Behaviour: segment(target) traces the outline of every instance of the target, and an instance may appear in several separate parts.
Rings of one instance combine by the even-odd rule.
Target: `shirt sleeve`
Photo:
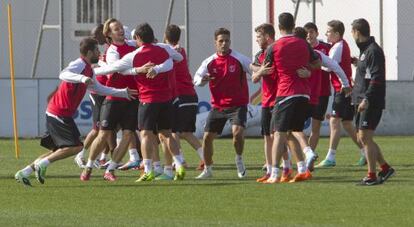
[[[345,73],[342,69],[337,62],[331,59],[320,51],[316,50],[316,51],[321,57],[322,66],[326,68],[331,71],[335,72],[336,75],[338,75],[340,82],[341,80],[342,87],[348,87],[350,86],[347,78]]]
[[[379,89],[384,86],[385,82],[385,60],[383,54],[379,51],[372,51],[367,57],[366,55],[367,63],[365,79],[370,79],[367,90],[366,89],[365,95],[368,100],[372,98],[378,93],[378,89]]]
[[[85,66],[86,65],[76,62],[72,62],[64,69],[63,69],[59,75],[59,79],[67,82],[74,83],[83,83],[89,78],[81,74]]]
[[[329,57],[333,60],[340,64],[342,59],[343,44],[344,43],[340,42],[332,46],[332,47],[329,52]]]
[[[167,60],[162,63],[158,65],[154,66],[154,70],[155,70],[157,74],[170,71],[173,69],[173,60],[170,58],[167,59]]]
[[[131,70],[132,67],[133,69],[133,60],[136,53],[135,51],[130,53],[129,53],[122,58],[110,64],[108,60],[107,62],[108,64],[105,66],[94,68],[94,73],[97,75],[102,75],[111,74],[116,72],[120,72],[124,73],[123,71],[127,70]],[[127,75],[129,74],[125,74],[123,75]]]
[[[100,82],[96,80],[96,76],[93,77],[94,83],[87,87],[87,89],[92,91],[101,95],[108,96],[114,96],[124,98],[128,98],[128,93],[126,88],[122,89],[119,89],[105,86],[99,83]]]
[[[202,80],[208,73],[208,65],[210,61],[210,59],[205,59],[207,60],[204,60],[196,72],[194,76],[194,77],[193,81],[194,85],[199,86],[203,86],[208,82],[203,82]]]
[[[158,43],[155,45],[157,45],[163,48],[167,51],[169,55],[175,62],[179,62],[183,60],[184,59],[182,55],[171,46],[171,45],[163,43]]]

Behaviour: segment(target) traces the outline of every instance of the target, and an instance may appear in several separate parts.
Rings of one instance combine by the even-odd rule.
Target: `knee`
[[[368,144],[372,139],[371,137],[361,132],[359,134],[358,132],[358,137],[357,137],[359,142],[363,145],[364,145],[364,146]]]
[[[205,143],[209,143],[213,141],[215,137],[215,134],[211,133],[205,133],[203,137],[204,144]]]
[[[244,134],[241,132],[236,132],[238,133],[234,133],[233,136],[233,142],[235,143],[239,143],[243,141],[244,139]]]

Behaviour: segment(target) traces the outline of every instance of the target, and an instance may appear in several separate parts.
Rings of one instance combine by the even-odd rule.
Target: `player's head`
[[[288,32],[292,32],[292,31],[295,26],[294,18],[293,15],[287,12],[283,12],[285,13],[281,13],[278,17],[279,25],[279,30],[282,31]]]
[[[312,44],[317,42],[317,37],[319,36],[318,29],[316,25],[317,24],[311,23],[313,22],[309,22],[304,25],[304,29],[306,30],[307,34],[307,38],[306,38],[308,42]]]
[[[215,32],[214,34],[215,38],[215,45],[217,53],[222,54],[227,54],[230,50],[230,46],[231,42],[230,37],[230,32],[228,29],[224,28],[218,28]]]
[[[153,43],[155,38],[154,35],[153,29],[151,27],[148,23],[142,23],[144,24],[139,24],[135,29],[134,37],[133,38],[137,40],[137,41],[140,46],[142,43]]]
[[[302,39],[306,40],[308,34],[306,30],[302,27],[298,27],[294,28],[293,32],[294,36],[295,36]]]
[[[365,39],[370,37],[370,26],[368,22],[368,21],[363,18],[359,18],[359,19],[354,20],[351,25],[352,25],[352,29],[351,31],[352,35],[356,42],[360,42],[361,39]]]
[[[91,30],[92,37],[96,40],[97,40],[98,44],[101,45],[105,44],[106,43],[106,39],[104,35],[103,34],[103,29],[104,25],[103,24],[99,24]]]
[[[88,37],[81,40],[79,49],[80,51],[81,56],[85,58],[90,62],[88,63],[94,64],[98,62],[100,53],[97,44],[98,46],[98,42],[95,39],[91,37]]]
[[[344,35],[345,29],[344,25],[341,21],[337,20],[333,20],[328,22],[328,27],[326,33],[327,38],[328,42],[333,43],[335,43],[342,39],[343,35]]]
[[[178,43],[180,39],[181,31],[181,30],[178,26],[174,24],[171,24],[167,26],[165,33],[165,41],[170,44],[173,45],[179,44]]]
[[[103,31],[103,33],[106,38],[108,43],[117,42],[124,42],[125,38],[125,34],[123,26],[121,22],[114,18],[109,18],[111,19],[106,20],[104,24]]]
[[[256,41],[262,50],[263,49],[264,49],[274,41],[275,37],[275,30],[272,24],[264,23],[255,28],[256,36]]]

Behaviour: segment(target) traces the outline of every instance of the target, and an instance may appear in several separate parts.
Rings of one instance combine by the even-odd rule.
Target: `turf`
[[[365,167],[357,167],[358,150],[348,138],[342,139],[337,156],[337,166],[331,169],[316,170],[311,181],[293,184],[262,185],[255,182],[256,178],[262,175],[261,166],[263,162],[262,139],[247,139],[245,147],[245,159],[248,169],[248,178],[243,180],[237,179],[231,140],[223,139],[215,141],[214,179],[203,181],[193,180],[199,172],[194,170],[197,159],[194,151],[184,144],[185,156],[191,167],[187,172],[187,179],[181,182],[157,182],[135,183],[138,175],[138,171],[118,172],[118,181],[111,183],[102,180],[103,170],[95,170],[90,182],[80,182],[79,177],[80,170],[74,165],[72,158],[54,163],[48,169],[45,185],[41,185],[31,178],[34,187],[28,188],[16,183],[13,177],[14,173],[44,151],[38,145],[38,140],[21,140],[21,157],[18,161],[14,157],[13,140],[0,140],[0,226],[149,226],[218,226],[334,226],[411,226],[414,221],[414,196],[413,159],[412,148],[414,144],[412,137],[377,137],[378,144],[383,148],[386,159],[395,167],[397,174],[383,185],[368,187],[354,186],[366,173]],[[321,139],[319,153],[322,158],[326,155],[327,139]]]

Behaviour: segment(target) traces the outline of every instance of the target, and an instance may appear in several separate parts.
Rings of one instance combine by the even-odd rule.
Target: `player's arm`
[[[332,61],[333,60],[339,64],[341,63],[342,57],[342,44],[340,43],[333,45],[329,52],[329,57]],[[325,67],[321,68],[325,71],[330,72],[332,71]]]
[[[383,55],[379,51],[375,51],[372,53],[368,53],[366,57],[367,61],[367,66],[365,78],[370,78],[369,84],[367,89],[365,93],[365,96],[368,101],[375,99],[377,92],[380,87],[384,86],[385,80],[385,63]]]
[[[273,68],[271,67],[269,62],[262,64],[257,71],[253,71],[252,78],[252,82],[255,83],[259,82],[262,77],[270,74],[273,73]]]
[[[210,62],[209,59],[205,59],[207,60],[204,60],[196,72],[194,76],[193,81],[194,85],[199,86],[203,86],[208,83],[211,79],[215,79],[213,77],[212,78],[208,72],[208,63]]]
[[[334,72],[338,77],[342,85],[342,87],[341,91],[347,96],[349,96],[351,94],[352,90],[349,83],[345,73],[343,70],[336,61],[333,60],[321,52],[318,51],[318,52],[321,57],[322,66],[325,68],[329,69],[329,70]]]
[[[74,64],[70,63],[69,66],[62,70],[60,74],[59,75],[59,79],[67,82],[74,83],[85,83],[88,79],[89,78],[81,74],[84,68],[84,65],[80,64]]]
[[[129,89],[130,88],[119,89],[105,86],[101,84],[97,81],[95,76],[94,75],[93,79],[89,78],[88,79],[93,81],[88,83],[87,82],[88,86],[87,89],[92,91],[98,94],[106,96],[113,96],[117,97],[126,98],[130,100],[135,99],[134,95],[135,97],[138,93],[139,92],[137,90]]]
[[[167,51],[169,55],[175,62],[179,62],[183,60],[184,58],[178,51],[174,49],[171,45],[163,43],[158,43],[155,45],[157,45],[163,48]]]

